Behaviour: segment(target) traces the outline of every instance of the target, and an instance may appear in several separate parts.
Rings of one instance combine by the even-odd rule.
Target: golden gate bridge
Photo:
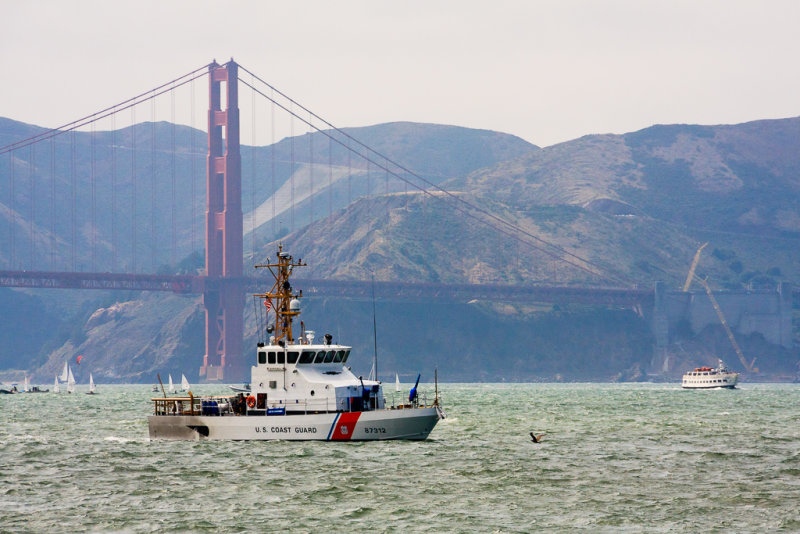
[[[221,65],[215,61],[125,101],[54,129],[24,132],[21,139],[0,147],[0,155],[8,157],[8,187],[6,199],[7,248],[0,260],[7,268],[0,272],[0,286],[15,287],[157,291],[202,294],[205,311],[205,352],[199,374],[209,380],[235,379],[244,375],[243,340],[244,293],[263,290],[259,280],[243,275],[244,237],[249,226],[252,254],[257,255],[258,214],[272,223],[273,236],[278,232],[279,216],[289,217],[291,231],[299,222],[314,222],[315,176],[328,190],[328,217],[333,213],[333,182],[347,175],[346,194],[339,203],[346,207],[353,199],[352,175],[363,173],[368,197],[381,177],[385,192],[417,189],[452,210],[556,261],[616,287],[567,287],[545,283],[522,285],[484,284],[448,284],[300,279],[306,295],[368,296],[373,290],[378,297],[401,299],[424,298],[562,302],[631,307],[652,301],[653,291],[631,287],[630,283],[589,261],[541,239],[383,155],[306,108],[232,60]],[[283,164],[275,156],[274,138],[268,165],[258,168],[253,147],[249,148],[252,196],[246,226],[243,213],[243,168],[240,135],[239,84],[252,91],[252,130],[256,128],[255,99],[261,98],[269,105],[272,133],[277,112],[290,116],[289,157]],[[204,266],[202,273],[174,274],[177,258],[197,250],[195,224],[198,218],[194,177],[201,165],[195,160],[194,83],[207,77],[209,91],[205,167]],[[309,153],[308,180],[297,184],[294,172],[281,188],[275,187],[276,164],[296,168],[296,150]],[[175,118],[176,92],[191,85],[192,128],[177,128]],[[272,176],[272,196],[256,206],[256,173]],[[165,126],[156,122],[156,98],[171,97],[170,122]],[[189,166],[191,195],[178,194],[178,165]],[[150,102],[150,126],[136,124],[136,110]],[[114,126],[123,112],[130,113],[131,127],[120,131]],[[346,158],[348,170],[334,177],[334,151],[341,165]],[[189,132],[188,155],[175,141]],[[112,121],[110,130],[101,134],[95,129],[101,120]],[[178,218],[192,220],[191,230],[178,228]],[[295,137],[295,121],[306,130],[306,136]],[[300,204],[309,208],[305,215],[295,217]],[[160,263],[166,263],[173,272],[158,272]],[[315,151],[315,135],[323,136]],[[88,188],[78,186],[79,181],[88,180]],[[150,154],[143,166],[142,153]]]

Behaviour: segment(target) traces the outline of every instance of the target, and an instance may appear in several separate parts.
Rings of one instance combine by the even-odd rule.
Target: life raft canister
[[[251,395],[247,397],[246,401],[249,408],[254,408],[256,404],[256,398],[252,395]]]

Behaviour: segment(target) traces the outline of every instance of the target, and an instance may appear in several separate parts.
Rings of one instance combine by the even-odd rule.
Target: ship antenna
[[[373,315],[373,327],[374,349],[374,358],[373,363],[374,375],[374,379],[378,382],[378,364],[377,341],[376,312],[375,295],[375,287],[374,272],[371,272],[372,282],[372,293]]]

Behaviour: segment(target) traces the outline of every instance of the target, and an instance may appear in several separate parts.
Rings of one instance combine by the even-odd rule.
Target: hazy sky
[[[360,126],[399,120],[448,124],[510,132],[542,147],[592,133],[624,133],[659,123],[715,124],[800,116],[800,1],[673,0],[515,1],[434,0],[360,1],[140,1],[0,0],[0,55],[3,73],[0,89],[0,116],[48,127],[58,126],[150,89],[211,61],[233,59],[338,126]]]

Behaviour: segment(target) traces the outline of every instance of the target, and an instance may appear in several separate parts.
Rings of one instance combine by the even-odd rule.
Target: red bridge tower
[[[209,66],[209,95],[207,177],[206,244],[205,264],[208,283],[203,295],[205,311],[205,339],[206,353],[199,374],[209,380],[241,380],[244,373],[243,350],[243,324],[244,292],[240,282],[225,279],[241,279],[243,272],[243,227],[241,201],[241,166],[238,97],[238,65],[232,60],[222,66],[214,62]],[[222,83],[226,84],[226,109],[221,109]]]

